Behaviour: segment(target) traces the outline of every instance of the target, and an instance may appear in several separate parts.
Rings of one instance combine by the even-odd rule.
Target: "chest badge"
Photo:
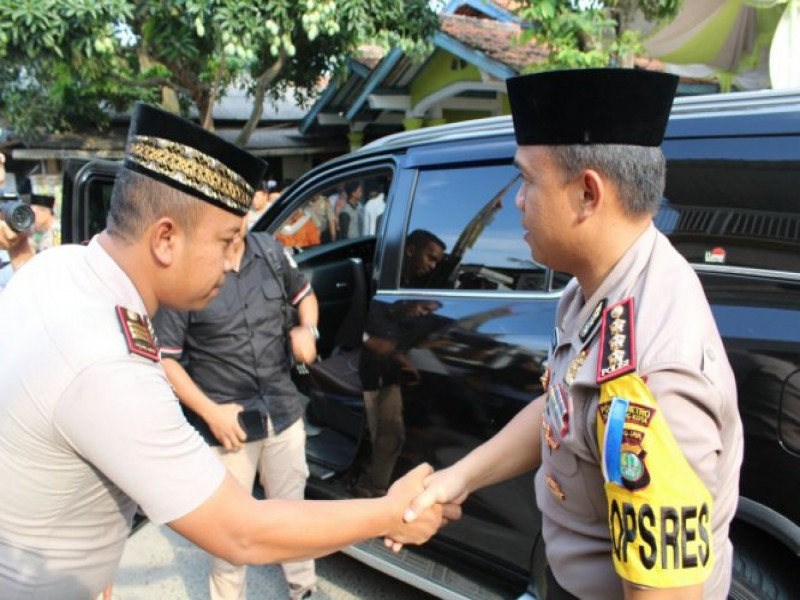
[[[116,309],[125,338],[130,353],[142,356],[156,362],[160,361],[159,350],[159,345],[150,319],[145,315],[140,315],[134,311],[118,305]]]
[[[559,434],[562,439],[566,436],[569,430],[569,410],[565,391],[561,385],[551,385],[548,391],[548,395],[545,410],[545,415],[550,424]]]
[[[573,360],[568,367],[564,380],[569,388],[574,382],[578,372],[585,362],[588,355],[588,349],[584,348],[580,352]]]
[[[540,380],[543,390],[547,390],[549,385],[550,379],[550,370],[548,366],[545,370],[544,374],[540,377]]]
[[[558,499],[562,501],[566,500],[566,496],[563,491],[560,485],[554,477],[550,475],[546,475],[545,479],[548,490]]]
[[[543,419],[542,424],[542,434],[547,445],[550,453],[557,449],[561,446],[558,441],[555,437],[553,433],[552,428],[547,420]]]
[[[604,309],[605,309],[607,302],[607,298],[603,298],[596,306],[591,315],[586,320],[579,333],[580,340],[584,343],[590,338],[599,322]]]

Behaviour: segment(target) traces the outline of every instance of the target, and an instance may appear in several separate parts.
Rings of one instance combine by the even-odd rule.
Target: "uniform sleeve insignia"
[[[127,344],[130,353],[142,356],[156,362],[160,361],[158,342],[150,319],[145,314],[144,316],[126,308],[118,305],[116,309]]]
[[[292,269],[297,269],[298,267],[290,251],[286,248],[285,247],[283,251],[288,263],[289,263]]]
[[[714,553],[712,530],[713,497],[688,460],[652,394],[638,374],[630,373],[601,384],[598,402],[597,435],[608,510],[608,524],[615,570],[624,579],[638,585],[659,588],[673,588],[698,584],[706,580],[713,569]]]
[[[598,355],[597,376],[597,383],[601,384],[636,370],[633,313],[633,298],[627,298],[603,310],[600,338],[600,347]]]

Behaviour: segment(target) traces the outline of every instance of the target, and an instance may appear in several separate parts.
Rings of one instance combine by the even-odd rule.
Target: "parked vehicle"
[[[501,117],[392,135],[310,171],[290,187],[255,226],[277,234],[323,198],[333,206],[347,183],[361,182],[365,197],[383,195],[386,205],[375,226],[357,237],[294,249],[296,262],[310,276],[320,304],[320,361],[294,378],[308,399],[308,455],[312,472],[307,495],[320,498],[341,498],[381,493],[382,484],[424,460],[438,468],[448,466],[501,429],[527,402],[539,395],[558,298],[570,277],[532,261],[513,199],[521,183],[512,163],[515,145],[510,118]],[[731,598],[795,598],[799,596],[800,520],[800,188],[800,94],[763,92],[677,99],[663,146],[668,162],[667,190],[656,223],[695,267],[708,295],[736,376],[746,438],[739,505],[732,532],[736,553]],[[346,551],[367,563],[442,598],[507,598],[536,593],[546,563],[530,474],[477,492],[465,503],[463,519],[444,528],[428,545],[391,554],[379,540],[354,546]],[[66,240],[78,241],[102,228],[117,163],[99,162],[67,166],[62,230]],[[433,270],[413,269],[409,237],[416,229],[429,232],[446,245]]]

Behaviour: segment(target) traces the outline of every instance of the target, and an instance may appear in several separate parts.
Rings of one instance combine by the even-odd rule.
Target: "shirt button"
[[[712,347],[707,347],[705,351],[706,355],[707,356],[709,360],[714,361],[716,357],[716,355]]]

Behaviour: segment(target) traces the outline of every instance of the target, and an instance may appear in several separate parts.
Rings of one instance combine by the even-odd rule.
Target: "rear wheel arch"
[[[735,600],[789,600],[797,597],[800,590],[800,528],[791,521],[768,507],[747,498],[741,497],[736,516],[731,526],[730,536],[734,549],[732,582],[728,598]]]

